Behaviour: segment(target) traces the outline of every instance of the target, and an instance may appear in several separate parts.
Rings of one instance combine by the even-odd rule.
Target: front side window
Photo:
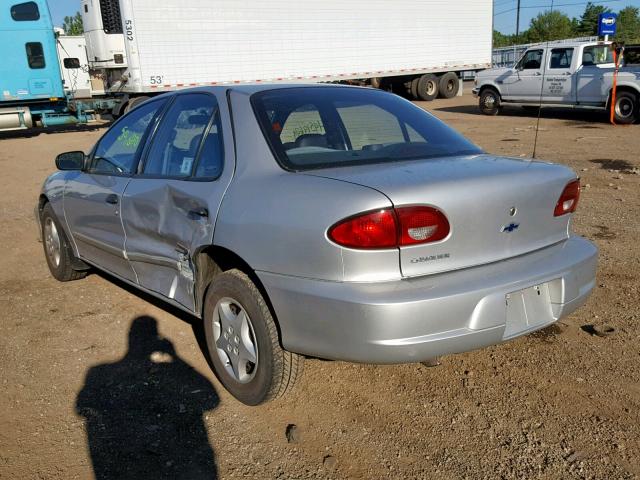
[[[217,102],[214,96],[206,94],[185,94],[178,95],[164,117],[161,124],[156,133],[150,147],[143,173],[147,175],[170,177],[191,177],[194,169],[203,138],[210,124],[212,116],[217,109]],[[216,124],[213,132],[208,131],[218,139],[219,131]],[[211,145],[207,145],[207,155],[211,154]],[[207,139],[210,144],[213,138]]]
[[[264,91],[253,95],[251,99],[256,115],[267,140],[281,166],[292,171],[361,164],[383,163],[457,155],[482,153],[480,149],[425,111],[394,95],[376,90],[341,87],[296,87]]]
[[[543,50],[528,50],[518,64],[518,69],[526,70],[540,69],[542,62]]]
[[[583,51],[583,59],[582,64],[585,66],[589,66],[614,63],[613,54],[609,47],[604,45],[602,46],[593,46],[585,47]]]
[[[30,42],[26,44],[26,53],[28,64],[31,69],[44,69],[46,65],[45,62],[44,53],[42,45],[40,42]]]
[[[567,69],[571,67],[572,60],[574,48],[559,48],[551,50],[550,69]]]
[[[15,21],[36,21],[40,19],[40,16],[38,6],[35,2],[27,2],[18,4],[12,6],[10,10],[12,19]]]
[[[90,169],[90,173],[119,174],[131,174],[136,166],[136,159],[147,129],[160,108],[164,103],[164,99],[155,101],[147,102],[134,109],[114,125],[101,139],[95,151]]]

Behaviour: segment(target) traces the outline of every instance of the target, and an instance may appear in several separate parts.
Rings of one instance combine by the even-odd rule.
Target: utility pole
[[[521,0],[518,0],[517,3],[517,11],[516,30],[516,41],[519,35],[520,15],[521,4]]]

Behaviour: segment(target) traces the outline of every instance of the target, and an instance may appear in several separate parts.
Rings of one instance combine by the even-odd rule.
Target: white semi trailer
[[[124,94],[121,108],[127,108],[151,95],[166,91],[196,86],[246,83],[359,81],[409,94],[422,100],[431,100],[437,96],[452,97],[461,91],[460,76],[462,72],[480,70],[491,66],[492,44],[492,0],[349,0],[325,0],[318,2],[287,0],[216,0],[81,0],[83,18],[86,29],[88,55],[94,78],[102,78],[106,92]]]

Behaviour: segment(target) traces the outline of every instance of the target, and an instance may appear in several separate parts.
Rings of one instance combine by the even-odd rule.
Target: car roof
[[[229,90],[249,95],[263,91],[296,88],[316,88],[320,87],[339,88],[363,88],[357,86],[336,84],[318,83],[261,83],[257,84],[241,84],[198,87],[183,89],[167,92],[168,95],[188,92],[203,91],[207,92],[218,93],[225,92]]]

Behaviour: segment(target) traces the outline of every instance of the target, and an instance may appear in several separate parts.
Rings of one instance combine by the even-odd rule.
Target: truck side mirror
[[[60,154],[56,157],[55,162],[57,168],[62,171],[82,170],[84,166],[85,158],[84,152],[80,151],[73,151]]]
[[[63,60],[63,64],[66,69],[78,69],[81,67],[80,64],[80,60],[77,58],[64,58]]]

